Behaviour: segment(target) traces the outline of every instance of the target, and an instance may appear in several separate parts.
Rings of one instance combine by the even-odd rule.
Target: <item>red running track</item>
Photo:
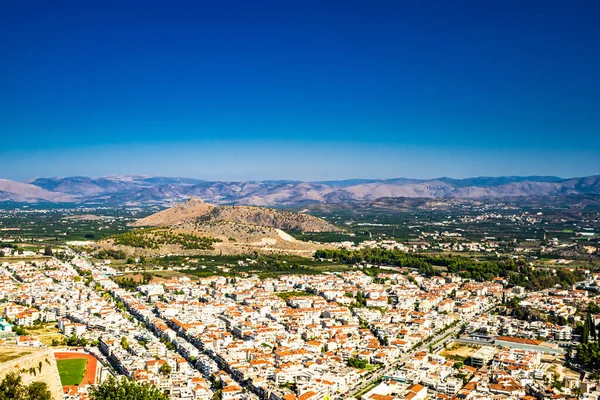
[[[85,366],[86,373],[82,381],[81,385],[95,384],[96,379],[97,359],[93,356],[89,354],[85,353],[75,352],[55,352],[54,355],[57,360],[72,359],[82,358],[86,359],[86,368]]]

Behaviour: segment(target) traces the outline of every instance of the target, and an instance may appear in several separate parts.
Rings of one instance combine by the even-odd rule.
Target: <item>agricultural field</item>
[[[60,245],[71,242],[86,242],[102,239],[112,235],[129,231],[128,224],[155,211],[151,209],[100,207],[95,208],[85,207],[63,207],[48,205],[21,207],[12,207],[5,205],[0,208],[0,240],[29,246],[31,250],[42,248],[47,245]]]
[[[553,205],[530,203],[522,203],[517,200],[512,204],[502,201],[480,202],[472,200],[399,199],[382,199],[371,202],[354,204],[325,204],[309,206],[306,210],[312,214],[322,218],[342,228],[344,232],[317,233],[289,232],[297,239],[326,243],[346,241],[356,244],[368,240],[393,240],[409,244],[432,243],[431,235],[447,232],[454,236],[443,237],[440,241],[467,242],[480,242],[491,240],[499,244],[497,251],[507,254],[513,253],[516,246],[537,251],[547,240],[554,239],[573,246],[598,246],[598,238],[581,236],[580,232],[600,231],[600,213],[596,210],[569,209],[569,204]],[[537,254],[538,257],[568,258],[589,261],[590,255],[580,248],[572,250],[557,249],[556,254]],[[600,261],[597,253],[593,258]]]
[[[294,238],[313,243],[311,249],[326,247],[331,243],[350,242],[356,245],[366,241],[378,242],[394,240],[416,248],[425,245],[420,252],[478,258],[497,254],[526,256],[535,266],[565,267],[564,259],[570,260],[569,267],[589,266],[593,269],[600,268],[599,236],[582,236],[581,232],[600,232],[600,213],[593,211],[570,210],[566,207],[504,203],[500,202],[483,203],[475,201],[416,199],[389,199],[363,204],[327,204],[285,208],[291,211],[307,212],[341,228],[340,232],[315,232],[287,231]],[[163,254],[204,254],[214,248],[214,254],[221,252],[218,260],[193,256],[197,264],[188,266],[186,274],[200,277],[212,274],[229,274],[218,266],[230,264],[222,254],[237,254],[231,257],[233,264],[262,249],[245,248],[240,250],[234,240],[224,239],[220,244],[205,235],[195,235],[166,229],[132,230],[131,223],[161,209],[156,207],[143,208],[83,207],[32,206],[21,208],[5,206],[0,210],[0,240],[8,246],[17,246],[20,251],[26,250],[38,252],[47,246],[57,249],[67,244],[74,250],[93,252],[98,259],[112,259],[120,267],[134,254],[147,256],[158,267],[173,266],[172,261],[185,265],[187,257],[176,260],[172,257],[157,257],[161,252],[155,248],[165,248]],[[493,253],[442,248],[439,243],[485,243],[494,242]],[[266,278],[276,272],[289,273],[290,268],[274,267],[272,262],[258,268]],[[297,273],[314,273],[317,267],[309,265],[309,269],[299,268]],[[548,241],[555,239],[560,243],[542,252]],[[249,272],[251,268],[235,266],[234,272]],[[307,267],[310,251],[299,265]],[[107,242],[115,243],[116,248],[100,246]],[[229,251],[235,246],[236,252]]]

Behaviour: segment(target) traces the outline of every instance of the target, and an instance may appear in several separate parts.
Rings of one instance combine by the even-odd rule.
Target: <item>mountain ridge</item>
[[[522,196],[559,196],[583,194],[600,194],[600,175],[572,178],[563,178],[552,176],[509,176],[489,177],[483,176],[460,179],[445,177],[430,179],[397,178],[391,179],[355,179],[306,182],[290,180],[240,181],[211,181],[192,178],[131,175],[93,178],[82,176],[55,178],[37,178],[27,182],[17,182],[0,179],[0,202],[9,201],[27,203],[48,202],[52,203],[65,202],[90,205],[173,205],[194,197],[219,205],[242,205],[265,206],[338,203],[372,200],[389,197],[426,198],[455,198],[474,199]]]

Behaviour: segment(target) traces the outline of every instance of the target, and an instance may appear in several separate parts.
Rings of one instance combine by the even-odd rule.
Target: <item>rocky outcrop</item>
[[[285,230],[297,230],[307,232],[323,232],[340,231],[337,227],[320,218],[311,215],[262,207],[248,206],[216,206],[195,198],[193,198],[185,202],[137,221],[132,226],[143,227],[172,227],[198,223],[225,221],[248,225],[261,226]]]

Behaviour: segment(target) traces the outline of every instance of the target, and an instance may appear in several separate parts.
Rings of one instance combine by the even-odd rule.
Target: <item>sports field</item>
[[[84,384],[85,385],[95,383],[97,363],[96,358],[89,354],[78,352],[58,352],[54,354],[56,359],[62,386],[67,386]]]
[[[78,385],[82,382],[86,366],[86,358],[75,358],[73,359],[69,359],[57,360],[57,364],[61,381],[62,386]]]

